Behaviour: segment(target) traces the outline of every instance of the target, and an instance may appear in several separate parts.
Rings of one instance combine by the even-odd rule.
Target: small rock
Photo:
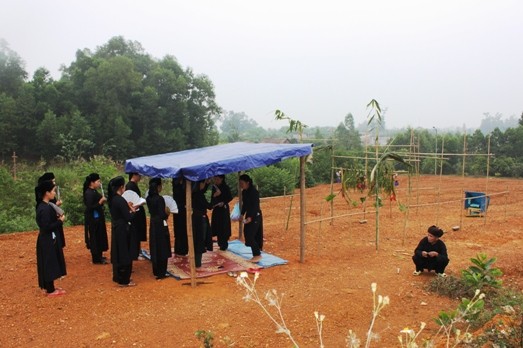
[[[103,332],[97,336],[96,339],[96,340],[100,340],[109,338],[110,337],[110,333],[106,332]],[[114,344],[114,341],[113,342]]]

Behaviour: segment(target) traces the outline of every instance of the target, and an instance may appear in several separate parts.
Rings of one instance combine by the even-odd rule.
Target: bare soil
[[[370,283],[377,282],[378,294],[390,296],[390,305],[381,312],[374,329],[380,339],[372,347],[399,347],[397,336],[404,327],[418,328],[421,321],[429,324],[421,336],[428,337],[437,329],[432,320],[440,310],[450,310],[457,306],[458,300],[438,296],[426,290],[426,285],[435,275],[426,273],[418,277],[413,276],[412,252],[429,225],[437,224],[447,232],[443,237],[449,251],[450,263],[446,273],[456,275],[471,264],[469,259],[481,252],[498,258],[496,264],[503,272],[504,284],[521,290],[523,286],[521,267],[523,241],[521,237],[523,222],[523,180],[424,176],[411,181],[413,192],[409,200],[407,193],[408,179],[401,176],[397,200],[404,204],[419,205],[410,208],[407,221],[397,202],[386,201],[380,212],[378,249],[376,243],[376,219],[374,213],[367,212],[364,224],[362,214],[338,217],[333,220],[307,224],[303,264],[300,258],[299,196],[275,198],[262,200],[265,228],[265,251],[288,260],[288,264],[262,270],[256,286],[262,294],[273,288],[283,295],[283,315],[288,326],[300,347],[320,347],[313,312],[325,314],[323,333],[325,347],[344,347],[348,329],[354,330],[364,343],[370,321],[373,302]],[[37,231],[1,235],[0,274],[0,317],[3,325],[0,335],[1,347],[107,347],[154,347],[158,346],[189,347],[202,346],[195,336],[196,330],[209,330],[213,333],[215,347],[225,347],[227,342],[235,342],[234,347],[292,347],[285,335],[275,333],[276,327],[255,303],[243,301],[244,291],[236,284],[235,279],[224,274],[202,279],[196,287],[190,287],[190,281],[178,281],[172,278],[156,281],[148,260],[134,263],[133,279],[138,285],[132,288],[120,288],[111,281],[111,265],[92,265],[83,241],[83,226],[65,228],[67,243],[65,250],[68,275],[56,283],[67,291],[66,295],[55,298],[46,298],[37,285],[35,248]],[[306,190],[306,215],[309,222],[330,216],[330,205],[323,199],[330,193],[330,184]],[[465,217],[462,205],[463,190],[487,192],[492,195],[487,217]],[[350,207],[339,194],[334,200],[334,216],[362,212],[361,207]],[[359,193],[351,193],[353,199],[359,200]],[[459,231],[453,231],[452,226],[459,226]],[[334,188],[335,193],[339,191],[338,183]]]

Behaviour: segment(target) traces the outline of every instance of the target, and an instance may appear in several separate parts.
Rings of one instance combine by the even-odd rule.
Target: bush
[[[2,193],[2,200],[0,200],[0,233],[19,231],[35,230],[37,227],[35,220],[35,195],[34,190],[36,181],[38,176],[34,172],[22,164],[17,166],[17,180],[14,180],[7,168],[0,166],[0,189]]]
[[[45,163],[39,163],[35,165],[17,164],[17,180],[13,179],[8,169],[0,166],[0,189],[3,195],[0,205],[0,233],[34,230],[38,229],[35,219],[35,195],[34,190],[39,176],[46,172],[54,172],[63,203],[62,207],[66,216],[66,225],[80,225],[84,223],[83,184],[86,176],[92,172],[99,172],[105,186],[111,178],[117,175],[122,175],[119,164],[105,157],[99,156],[93,158],[88,162],[81,160],[67,164],[45,167]]]
[[[466,284],[476,289],[481,289],[485,286],[497,288],[501,287],[502,281],[498,278],[502,276],[502,272],[498,268],[494,268],[493,265],[497,258],[486,259],[488,258],[485,254],[480,253],[474,258],[469,259],[474,264],[466,270],[462,270],[462,277]]]
[[[289,194],[294,192],[294,176],[286,170],[271,166],[254,169],[250,174],[254,183],[258,188],[261,197],[266,197],[283,195],[284,193]]]

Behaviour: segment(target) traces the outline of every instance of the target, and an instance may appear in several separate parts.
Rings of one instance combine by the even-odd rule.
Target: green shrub
[[[46,167],[44,162],[30,165],[21,163],[17,164],[17,180],[13,179],[12,175],[6,167],[0,167],[0,189],[3,195],[0,205],[0,233],[34,230],[38,228],[35,219],[35,195],[34,190],[39,176],[46,172],[54,172],[59,189],[66,217],[66,225],[83,225],[83,214],[84,210],[82,189],[85,178],[89,173],[96,172],[100,174],[105,189],[108,182],[113,176],[123,175],[119,164],[102,156],[96,156],[89,161],[79,160],[74,162]]]
[[[496,260],[496,258],[487,259],[485,254],[480,253],[475,258],[471,258],[470,261],[474,264],[467,269],[462,271],[462,277],[466,284],[476,289],[481,289],[486,286],[498,288],[502,285],[502,281],[498,278],[502,276],[502,271],[492,266]]]
[[[261,167],[253,170],[250,173],[254,183],[258,188],[261,197],[266,197],[283,195],[284,193],[289,194],[293,193],[294,189],[294,176],[286,170],[272,166],[267,167]]]

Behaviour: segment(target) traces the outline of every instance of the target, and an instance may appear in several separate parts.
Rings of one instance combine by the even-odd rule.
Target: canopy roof
[[[238,142],[207,147],[129,159],[125,163],[125,173],[135,172],[145,176],[165,178],[177,178],[182,176],[191,181],[197,181],[218,175],[222,175],[274,164],[288,158],[305,156],[312,153],[312,144],[288,144],[254,143]]]

